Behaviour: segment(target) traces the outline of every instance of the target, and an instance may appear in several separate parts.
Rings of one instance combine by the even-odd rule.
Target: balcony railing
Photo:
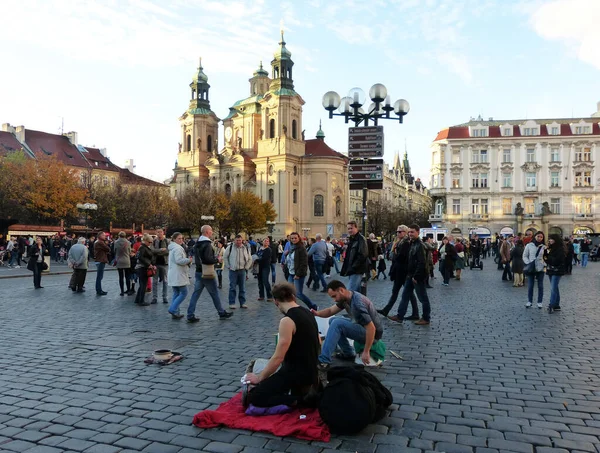
[[[584,214],[574,214],[573,219],[576,220],[590,219],[594,219],[594,214],[592,213],[588,213]]]
[[[538,190],[537,184],[536,186],[527,186],[525,187],[525,191],[530,192],[537,192]]]

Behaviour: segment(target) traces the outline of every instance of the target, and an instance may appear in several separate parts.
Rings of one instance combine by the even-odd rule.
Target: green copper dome
[[[194,74],[193,79],[194,82],[199,82],[197,81],[203,82],[207,82],[208,78],[204,72],[203,73],[203,68],[201,62],[201,57],[199,61],[199,66],[197,69],[197,73]]]
[[[282,29],[281,32],[281,40],[279,43],[279,49],[275,52],[274,57],[277,61],[277,59],[282,60],[287,60],[291,59],[291,53],[285,46],[286,42],[284,40],[284,33]]]
[[[319,130],[317,131],[316,138],[319,139],[323,140],[325,138],[325,134],[323,130],[322,131],[321,122],[320,120],[319,125]]]
[[[258,76],[267,76],[269,75],[267,71],[263,69],[263,65],[261,60],[259,68],[253,74],[253,76],[257,77]]]

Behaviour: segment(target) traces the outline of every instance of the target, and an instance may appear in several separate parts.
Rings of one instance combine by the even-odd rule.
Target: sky
[[[249,80],[261,60],[268,71],[282,30],[294,63],[294,87],[304,100],[303,123],[307,138],[314,138],[321,120],[327,143],[339,152],[347,152],[347,126],[341,117],[330,119],[320,103],[324,93],[333,89],[343,96],[354,86],[367,92],[374,83],[384,83],[392,100],[407,99],[412,107],[403,124],[382,120],[385,130],[385,159],[391,163],[396,152],[403,153],[406,147],[414,175],[429,183],[430,146],[439,130],[478,117],[500,119],[586,117],[596,111],[600,93],[600,0],[301,0],[166,0],[53,0],[0,0],[3,18],[0,30],[2,73],[0,88],[0,122],[52,133],[77,131],[80,144],[105,148],[114,164],[123,165],[126,159],[134,159],[136,173],[160,181],[172,175],[181,134],[178,119],[188,107],[191,81],[201,56],[205,74],[209,77],[211,109],[222,119],[231,105],[249,95]],[[219,128],[219,143],[223,145],[223,128]]]

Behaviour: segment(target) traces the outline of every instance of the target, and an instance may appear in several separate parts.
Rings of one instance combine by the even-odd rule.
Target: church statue
[[[218,144],[216,140],[213,147],[213,157],[214,157],[218,159],[219,155],[218,152]]]
[[[262,128],[260,131],[260,139],[263,139],[264,134],[264,130]]]
[[[524,210],[520,202],[517,202],[515,209],[515,215],[519,216],[523,215],[524,211]]]
[[[197,141],[197,148],[199,152],[201,149],[201,142],[202,142],[201,138],[198,138]]]
[[[544,216],[553,214],[552,213],[548,202],[543,202],[542,205],[542,215]]]
[[[305,130],[302,130],[301,134],[302,140],[303,141],[305,141]]]
[[[240,149],[241,151],[242,145],[242,139],[243,138],[239,137],[237,139],[237,145],[238,149]]]
[[[177,152],[181,153],[182,149],[182,143],[178,143],[178,149],[179,151]]]
[[[283,125],[283,135],[286,136],[287,136],[287,126],[285,125]]]

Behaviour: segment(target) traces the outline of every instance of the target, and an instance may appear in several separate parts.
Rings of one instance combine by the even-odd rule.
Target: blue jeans
[[[533,301],[534,284],[536,277],[538,281],[538,297],[537,302],[542,304],[543,298],[543,282],[544,272],[537,272],[532,274],[528,274],[528,300],[531,304]]]
[[[588,262],[589,252],[581,252],[581,265],[582,267],[586,267]]]
[[[18,260],[18,257],[19,253],[16,248],[12,251],[11,252],[11,256],[9,264],[9,266],[13,266]]]
[[[410,298],[414,291],[422,305],[422,318],[426,321],[430,321],[430,304],[424,282],[417,282],[416,285],[411,277],[407,277],[404,284],[401,300],[398,310],[398,315],[399,319],[403,319],[405,316]]]
[[[259,270],[258,281],[259,297],[264,299],[266,291],[266,297],[270,299],[272,298],[271,287],[269,281],[270,266],[266,268],[262,268]]]
[[[245,291],[246,293],[245,284],[247,271],[244,269],[239,270],[229,270],[229,306],[235,306],[236,292],[236,285],[239,289],[239,299],[240,307],[246,303]]]
[[[361,286],[361,282],[363,275],[361,274],[353,274],[348,277],[349,279],[348,288],[346,289],[353,291],[360,292]]]
[[[162,297],[163,301],[168,300],[168,284],[167,279],[168,269],[168,265],[156,265],[156,272],[153,277],[152,288],[152,296],[153,300],[157,300],[159,287],[159,283],[162,283]]]
[[[95,288],[97,293],[103,292],[102,287],[102,282],[104,271],[106,264],[107,263],[104,263],[96,262],[97,271]]]
[[[270,267],[271,269],[272,284],[274,285],[276,282],[276,263],[271,263]]]
[[[329,328],[318,359],[322,363],[331,363],[331,357],[338,345],[344,356],[352,356],[356,355],[354,348],[348,343],[348,338],[364,344],[366,341],[366,328],[343,317],[332,317],[329,321]]]
[[[294,284],[296,292],[296,298],[300,300],[306,304],[310,309],[317,309],[317,307],[307,296],[303,294],[304,283],[305,277],[303,277],[296,279],[294,277],[291,273],[288,277],[288,282]]]
[[[335,256],[333,257],[332,258],[333,264],[335,269],[338,274],[340,273],[340,269],[339,269],[337,260]]]
[[[205,287],[212,299],[215,308],[220,315],[226,312],[222,307],[217,286],[217,282],[215,278],[209,279],[204,279],[201,272],[196,272],[195,275],[194,291],[191,298],[188,309],[187,316],[188,319],[195,317],[195,310],[197,302]]]
[[[173,295],[171,304],[168,311],[172,314],[179,314],[179,308],[181,304],[187,296],[188,290],[187,286],[179,286],[172,288]]]
[[[549,307],[555,308],[560,306],[560,299],[559,284],[561,277],[560,275],[549,275],[550,285],[551,283],[550,296],[550,300]]]
[[[321,284],[323,288],[323,290],[325,290],[327,286],[327,284],[324,277],[323,270],[325,264],[325,260],[314,260],[315,270],[317,278],[317,279]]]

